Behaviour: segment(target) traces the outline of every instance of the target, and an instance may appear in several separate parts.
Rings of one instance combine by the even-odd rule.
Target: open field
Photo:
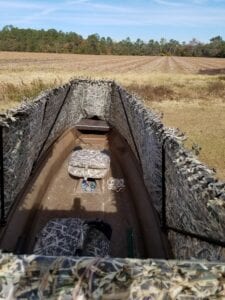
[[[163,114],[163,120],[166,125],[179,128],[188,135],[187,147],[191,148],[194,143],[201,147],[199,157],[212,168],[216,169],[219,178],[225,179],[225,59],[209,58],[166,57],[106,56],[62,54],[32,53],[0,52],[0,111],[15,106],[25,97],[33,97],[42,90],[61,84],[75,77],[107,78],[116,80],[130,90],[135,92],[143,98],[146,105]]]

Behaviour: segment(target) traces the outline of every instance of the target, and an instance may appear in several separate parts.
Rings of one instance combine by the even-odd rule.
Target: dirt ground
[[[225,59],[215,58],[180,57],[176,57],[128,56],[85,55],[73,54],[40,53],[7,52],[0,52],[0,76],[5,71],[18,72],[18,76],[21,71],[27,72],[31,71],[45,71],[50,72],[54,70],[60,72],[64,71],[69,73],[76,72],[92,74],[101,73],[109,74],[116,73],[126,73],[134,71],[141,74],[148,72],[176,73],[193,74],[220,74],[225,73]]]

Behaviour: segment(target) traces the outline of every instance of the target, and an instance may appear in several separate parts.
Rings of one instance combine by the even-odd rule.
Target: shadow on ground
[[[200,69],[198,73],[198,74],[207,75],[218,75],[225,74],[225,68],[220,68],[216,69]]]

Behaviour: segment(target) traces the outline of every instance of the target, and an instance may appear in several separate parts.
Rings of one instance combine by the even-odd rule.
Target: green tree
[[[74,32],[68,32],[58,31],[52,28],[47,30],[22,29],[15,27],[12,25],[5,25],[0,32],[0,51],[30,51],[66,53],[100,54],[134,55],[168,55],[191,56],[225,57],[225,42],[221,36],[212,37],[208,43],[204,44],[194,38],[188,43],[183,42],[181,43],[171,38],[168,42],[165,38],[162,38],[158,41],[151,39],[148,42],[138,39],[133,43],[129,37],[120,41],[114,41],[109,37],[101,37],[97,34],[89,35],[86,39]]]

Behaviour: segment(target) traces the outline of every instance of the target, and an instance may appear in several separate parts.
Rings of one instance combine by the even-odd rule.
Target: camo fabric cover
[[[31,256],[15,256],[11,254],[0,254],[0,298],[3,299],[64,299],[69,300],[76,299],[80,300],[91,299],[116,299],[120,300],[127,299],[133,300],[140,299],[146,300],[155,299],[176,299],[180,300],[209,299],[225,299],[225,286],[224,282],[225,264],[215,262],[211,263],[204,261],[176,261],[154,260],[121,259],[87,258],[78,258]]]
[[[99,179],[105,177],[109,169],[110,163],[110,159],[109,155],[104,152],[99,150],[89,149],[83,149],[81,150],[77,150],[72,153],[69,163],[68,170],[69,174],[77,177],[92,178]]]
[[[82,256],[92,256],[97,257],[99,256],[104,257],[108,255],[109,255],[110,249],[110,245],[109,241],[105,235],[105,234],[94,228],[91,228],[88,230],[87,237],[85,240],[85,243],[83,249],[84,249],[82,252]]]
[[[97,179],[101,179],[105,177],[108,171],[109,170],[103,169],[95,169],[85,168],[73,167],[69,166],[68,169],[69,174],[76,177],[88,179],[89,178]]]
[[[39,234],[37,241],[34,247],[33,253],[37,255],[56,256],[101,256],[101,257],[109,255],[110,243],[105,234],[98,230],[89,226],[85,221],[78,218],[64,218],[62,219],[56,219],[49,221]]]

